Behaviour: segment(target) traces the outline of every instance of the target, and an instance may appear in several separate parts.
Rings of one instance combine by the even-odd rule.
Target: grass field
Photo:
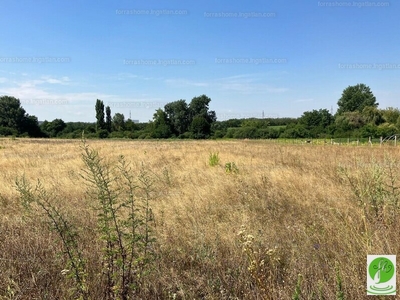
[[[134,178],[140,178],[140,170],[146,170],[152,185],[149,195],[152,217],[148,222],[155,240],[150,249],[153,255],[131,295],[131,299],[366,299],[366,254],[399,254],[400,247],[399,194],[399,177],[400,147],[345,147],[333,145],[285,144],[262,141],[104,141],[89,140],[89,146],[99,151],[99,155],[112,166],[122,154],[132,165]],[[87,295],[92,299],[105,299],[104,263],[102,261],[104,242],[99,232],[95,204],[87,192],[87,185],[81,176],[85,167],[82,157],[82,142],[75,140],[0,139],[0,291],[1,299],[72,299],[78,296],[73,277],[65,275],[67,259],[57,231],[50,230],[46,213],[36,205],[30,210],[24,209],[16,185],[16,178],[23,176],[33,185],[39,180],[51,197],[51,202],[77,229],[77,243],[87,261],[86,278]],[[210,165],[210,153],[219,158]],[[236,168],[227,168],[228,163]],[[398,273],[397,287],[400,282]]]

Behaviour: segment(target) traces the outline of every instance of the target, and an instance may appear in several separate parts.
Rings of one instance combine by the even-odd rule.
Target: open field
[[[152,181],[150,204],[153,217],[149,223],[156,241],[151,249],[155,257],[149,264],[149,268],[136,290],[135,299],[291,299],[297,295],[298,299],[366,299],[366,254],[400,254],[399,182],[400,147],[344,147],[332,145],[282,144],[265,141],[90,141],[86,142],[111,164],[122,154],[132,163],[134,176],[138,175],[140,169],[146,169]],[[96,223],[97,213],[86,191],[87,187],[80,175],[85,167],[81,157],[81,141],[68,140],[0,139],[0,299],[72,299],[74,280],[62,274],[67,262],[56,232],[49,230],[46,216],[38,207],[29,212],[24,209],[15,186],[16,178],[23,175],[34,185],[38,178],[49,193],[55,195],[54,203],[78,229],[79,246],[87,260],[87,288],[91,299],[103,299],[104,281],[102,277],[102,242]],[[218,153],[219,163],[215,166],[209,166],[210,153]],[[237,168],[228,173],[224,164],[233,163]],[[400,287],[400,276],[398,272],[396,287]]]

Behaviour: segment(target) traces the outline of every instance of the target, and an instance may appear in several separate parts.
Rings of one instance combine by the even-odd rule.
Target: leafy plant
[[[87,184],[87,195],[95,203],[94,207],[98,211],[97,222],[99,233],[99,241],[103,244],[102,263],[102,275],[106,284],[104,290],[104,299],[128,299],[138,291],[143,284],[143,279],[154,256],[152,245],[155,241],[150,224],[153,220],[153,215],[150,206],[150,201],[152,197],[152,179],[143,164],[135,178],[131,165],[120,155],[117,165],[113,167],[102,159],[96,150],[92,149],[83,141],[82,149],[83,151],[82,158],[86,168],[82,172],[81,176]],[[24,177],[16,179],[16,187],[20,195],[22,204],[29,212],[34,204],[41,209],[60,238],[69,264],[63,269],[62,273],[75,280],[75,298],[82,299],[89,299],[90,293],[86,284],[87,273],[86,262],[79,244],[79,238],[76,226],[70,223],[61,211],[54,203],[55,198],[47,193],[39,180],[34,189]]]
[[[231,173],[235,174],[239,173],[239,169],[238,168],[234,162],[229,162],[225,164],[225,169],[226,173]]]
[[[152,180],[143,166],[140,170],[137,183],[132,174],[132,169],[123,156],[119,157],[117,168],[113,169],[101,159],[97,151],[90,148],[84,143],[82,147],[83,151],[82,157],[86,167],[82,176],[88,184],[88,195],[98,202],[98,225],[104,245],[103,254],[103,273],[106,278],[106,284],[105,299],[127,299],[130,292],[140,289],[146,268],[153,256],[151,245],[155,240],[151,233],[150,223],[153,217],[149,204],[151,193]]]
[[[211,166],[215,166],[219,165],[219,161],[220,161],[219,157],[219,153],[217,152],[215,153],[210,153],[209,158],[209,165]]]
[[[76,296],[79,299],[88,299],[89,295],[86,283],[87,271],[85,261],[81,250],[78,244],[78,235],[75,226],[68,221],[62,213],[60,209],[53,204],[54,200],[46,191],[39,180],[34,188],[31,185],[24,176],[16,179],[16,188],[20,195],[23,206],[28,210],[30,210],[32,205],[35,205],[42,209],[42,210],[49,220],[52,229],[56,231],[59,236],[63,246],[65,255],[66,253],[68,264],[62,272],[69,277],[74,279]]]
[[[359,204],[363,209],[365,217],[370,221],[375,220],[395,222],[397,213],[399,209],[399,195],[398,176],[396,171],[397,162],[395,159],[385,156],[383,164],[375,160],[368,164],[357,162],[357,168],[354,170],[347,166],[339,166],[338,171],[342,178],[348,183],[354,194]]]

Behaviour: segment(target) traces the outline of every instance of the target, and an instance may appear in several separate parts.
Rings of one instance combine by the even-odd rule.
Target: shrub
[[[220,160],[219,159],[219,154],[218,152],[216,153],[210,153],[209,158],[209,164],[210,166],[214,166],[218,165]]]
[[[240,171],[239,170],[234,162],[229,162],[225,164],[225,169],[226,173],[231,173],[236,174]]]
[[[107,138],[109,134],[107,130],[103,129],[102,129],[98,131],[97,134],[98,138],[102,139]]]

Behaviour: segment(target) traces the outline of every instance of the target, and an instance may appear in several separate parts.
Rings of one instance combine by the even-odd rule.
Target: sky
[[[0,96],[7,95],[17,97],[28,114],[37,116],[39,121],[61,119],[67,122],[95,122],[95,103],[98,98],[111,108],[112,114],[123,113],[125,117],[144,122],[152,120],[154,112],[167,103],[183,99],[189,104],[192,98],[205,94],[211,98],[210,109],[216,111],[218,120],[255,117],[300,117],[303,112],[318,109],[336,110],[338,100],[346,87],[362,83],[370,87],[377,99],[380,108],[397,107],[400,99],[400,3],[393,1],[254,1],[175,1],[110,1],[77,0],[73,1],[45,0],[2,0],[0,24]]]

